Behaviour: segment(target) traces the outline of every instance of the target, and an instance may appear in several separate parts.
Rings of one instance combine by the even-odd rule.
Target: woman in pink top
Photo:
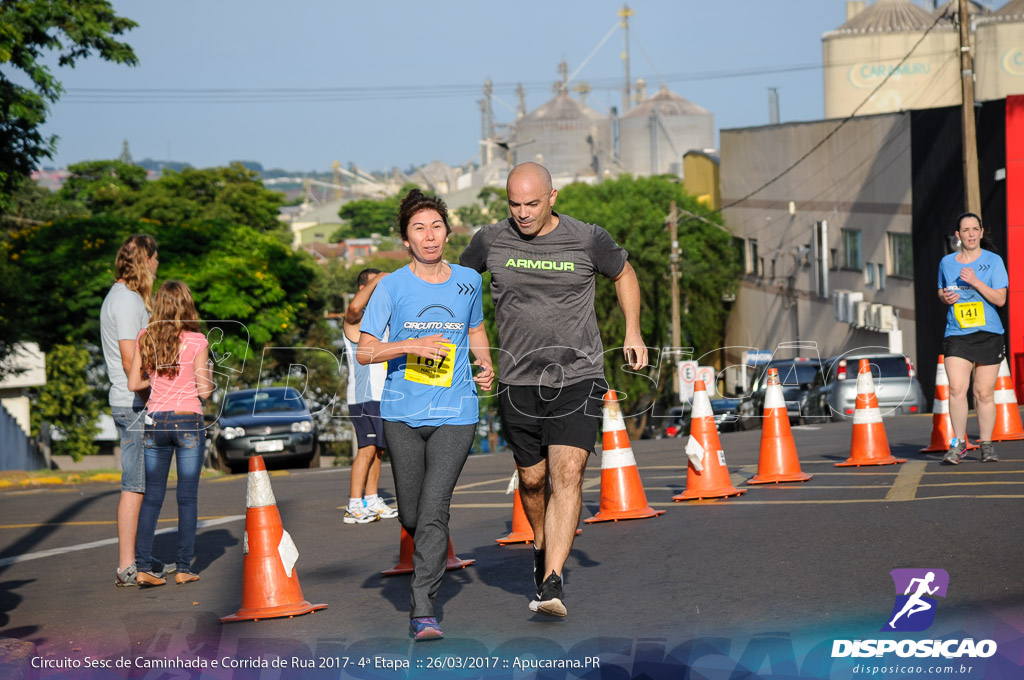
[[[198,315],[188,286],[180,281],[169,280],[162,285],[154,296],[152,314],[147,328],[140,332],[129,376],[129,388],[134,391],[150,387],[151,393],[147,408],[152,423],[147,423],[144,436],[146,480],[144,497],[139,516],[135,548],[138,586],[164,585],[167,581],[152,572],[152,548],[157,521],[165,495],[172,454],[176,460],[177,477],[178,531],[176,583],[183,584],[200,579],[191,571],[198,514],[198,485],[204,457],[205,432],[201,401],[212,393],[214,385],[208,359],[208,342],[199,329]]]

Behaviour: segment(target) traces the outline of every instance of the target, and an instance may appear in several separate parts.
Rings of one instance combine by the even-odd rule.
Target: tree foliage
[[[45,352],[60,344],[97,345],[99,336],[99,308],[114,279],[115,252],[126,237],[134,233],[150,233],[158,239],[161,261],[159,280],[181,279],[191,286],[202,319],[210,320],[206,327],[220,329],[212,349],[230,362],[224,365],[226,376],[240,377],[243,363],[250,369],[254,356],[245,349],[265,345],[302,346],[314,328],[323,323],[324,301],[309,293],[318,272],[307,254],[293,252],[272,234],[262,233],[250,227],[221,220],[192,223],[161,225],[120,218],[103,216],[27,226],[14,233],[6,247],[6,264],[17,274],[9,278],[14,289],[0,298],[0,320],[10,341],[25,339],[37,341]]]
[[[507,191],[503,188],[488,187],[481,188],[477,196],[477,202],[459,208],[454,211],[461,224],[468,227],[480,226],[495,223],[508,216],[507,207]]]
[[[396,195],[382,199],[361,199],[349,202],[341,206],[338,215],[346,222],[331,237],[331,241],[335,242],[350,238],[368,238],[374,233],[386,235],[397,233],[399,208],[401,201],[410,190],[418,188],[416,184],[406,183]]]
[[[59,192],[61,198],[91,215],[104,214],[169,224],[215,220],[224,220],[246,225],[263,232],[280,231],[284,228],[277,218],[279,207],[284,203],[284,195],[265,188],[256,173],[237,163],[230,166],[203,169],[185,168],[179,172],[166,171],[156,181],[147,181],[147,172],[143,168],[116,160],[80,162],[69,167],[71,174]]]
[[[107,0],[6,0],[0,4],[0,208],[6,207],[7,200],[20,179],[30,173],[41,159],[52,156],[57,137],[45,137],[39,130],[46,120],[48,103],[57,102],[64,89],[44,60],[48,55],[55,55],[59,67],[73,67],[80,59],[94,55],[111,62],[135,66],[137,59],[130,45],[114,39],[137,26],[135,22],[117,15]]]
[[[721,345],[724,335],[724,325],[727,314],[721,303],[722,295],[736,290],[740,274],[740,267],[729,233],[717,226],[722,220],[684,192],[679,184],[666,177],[635,178],[627,176],[595,185],[572,184],[559,191],[556,210],[581,220],[603,226],[629,254],[629,261],[637,273],[642,296],[641,331],[646,344],[652,348],[669,347],[671,338],[670,260],[671,244],[665,221],[673,199],[680,208],[704,217],[704,221],[693,218],[680,220],[679,237],[681,277],[680,294],[690,311],[681,318],[683,344],[694,347],[698,356]],[[614,283],[599,277],[595,299],[599,325],[605,350],[605,372],[613,388],[627,395],[623,405],[627,413],[640,413],[671,388],[669,361],[656,362],[646,377],[624,371],[621,349],[625,333],[624,317],[619,310]],[[660,359],[656,349],[651,355],[654,363]]]
[[[32,435],[38,436],[42,422],[49,422],[53,427],[52,453],[59,455],[70,455],[75,461],[96,452],[95,436],[100,432],[96,423],[104,403],[97,398],[95,387],[88,380],[91,358],[88,349],[67,345],[55,345],[46,353],[46,384],[38,389],[31,413]]]

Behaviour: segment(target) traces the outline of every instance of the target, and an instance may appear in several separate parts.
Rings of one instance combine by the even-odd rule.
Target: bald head
[[[553,190],[550,173],[542,166],[536,163],[528,162],[517,166],[510,172],[507,182],[508,205],[513,219],[522,235],[529,238],[541,236],[550,232],[558,225],[558,218],[552,211],[558,191]]]
[[[515,183],[528,183],[532,185],[538,185],[540,189],[550,192],[553,188],[551,176],[548,170],[543,166],[534,162],[525,162],[512,169],[507,179],[507,190],[511,191],[511,186]]]

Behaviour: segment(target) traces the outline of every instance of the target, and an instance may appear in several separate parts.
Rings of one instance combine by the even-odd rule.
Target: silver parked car
[[[853,417],[856,404],[859,363],[862,358],[869,361],[880,412],[883,417],[892,415],[925,413],[926,401],[912,362],[904,354],[886,353],[853,352],[825,360],[822,374],[809,391],[804,409],[806,422],[823,422]]]

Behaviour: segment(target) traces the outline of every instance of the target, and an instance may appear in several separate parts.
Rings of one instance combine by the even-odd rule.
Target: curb
[[[35,655],[36,649],[34,643],[8,638],[0,638],[0,680],[35,680],[39,677],[38,670],[31,667],[31,660]]]

